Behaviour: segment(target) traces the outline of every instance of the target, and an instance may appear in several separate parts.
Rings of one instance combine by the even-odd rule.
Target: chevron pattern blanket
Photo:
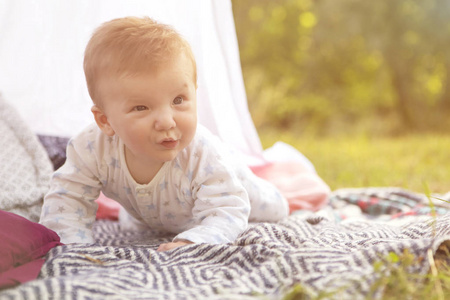
[[[391,253],[400,255],[406,251],[414,255],[416,263],[410,266],[410,272],[421,274],[429,272],[428,250],[435,253],[441,244],[450,240],[450,216],[448,203],[443,201],[430,206],[438,216],[430,216],[426,210],[416,210],[428,202],[425,197],[397,189],[359,189],[337,191],[332,194],[330,207],[318,212],[299,212],[276,224],[265,223],[253,224],[233,244],[219,245],[192,245],[161,253],[155,251],[158,245],[172,238],[163,232],[141,232],[121,231],[118,223],[111,221],[98,221],[95,225],[96,243],[91,245],[67,245],[54,248],[49,253],[38,279],[14,288],[0,292],[0,299],[248,299],[280,299],[296,286],[301,285],[308,295],[314,296],[323,291],[331,291],[338,299],[350,299],[379,298],[383,291],[371,289],[372,284],[389,270],[378,263]]]

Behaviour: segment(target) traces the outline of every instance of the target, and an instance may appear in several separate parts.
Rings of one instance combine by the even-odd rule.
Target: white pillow
[[[0,94],[0,186],[0,209],[20,215],[32,221],[37,221],[39,220],[43,197],[48,189],[53,167],[47,153],[35,134],[25,123],[20,117],[18,113],[11,105],[6,102]]]

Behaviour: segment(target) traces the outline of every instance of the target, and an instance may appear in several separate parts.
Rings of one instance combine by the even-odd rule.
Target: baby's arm
[[[183,241],[189,241],[195,243],[206,243],[215,244],[228,243],[233,241],[248,227],[248,219],[250,211],[250,205],[247,193],[242,185],[235,175],[229,168],[220,165],[216,165],[214,175],[210,175],[208,179],[203,181],[193,188],[194,205],[192,211],[192,224],[191,228],[179,234],[175,237],[174,242]]]
[[[186,229],[177,235],[172,242],[165,245],[161,245],[160,250],[176,247],[188,243],[200,243],[219,244],[232,242],[247,228],[250,211],[250,205],[247,192],[238,177],[233,166],[233,159],[220,141],[203,127],[198,127],[196,138],[186,151],[179,167],[186,173],[185,181],[187,185],[178,193],[191,207],[191,221],[185,227]]]
[[[101,185],[93,171],[96,167],[96,163],[90,161],[91,156],[86,154],[80,142],[70,142],[67,148],[67,158],[65,164],[53,175],[50,190],[45,197],[40,220],[40,223],[56,232],[60,236],[62,243],[94,243],[91,227],[95,220],[97,205],[95,201],[100,192]]]

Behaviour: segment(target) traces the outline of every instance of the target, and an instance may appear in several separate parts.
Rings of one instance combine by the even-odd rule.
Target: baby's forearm
[[[94,201],[84,201],[83,197],[71,197],[71,192],[65,192],[63,193],[56,189],[50,191],[46,196],[44,200],[40,221],[40,223],[56,232],[60,237],[62,242],[66,244],[71,243],[94,243],[91,227],[95,220],[97,205]]]

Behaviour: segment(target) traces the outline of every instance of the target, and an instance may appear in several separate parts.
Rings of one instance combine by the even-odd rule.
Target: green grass
[[[328,138],[320,137],[302,137],[293,133],[259,132],[264,148],[270,147],[274,142],[281,140],[295,147],[313,162],[318,173],[333,190],[340,188],[377,186],[382,187],[392,186],[400,187],[428,195],[432,193],[447,193],[450,189],[449,183],[450,177],[450,136],[427,135],[417,136],[408,136],[393,138],[386,137],[370,138],[364,136]],[[450,243],[444,243],[434,257],[430,255],[424,259],[428,259],[431,265],[430,272],[426,275],[412,274],[406,271],[409,265],[420,262],[414,261],[409,253],[398,256],[394,253],[381,261],[374,264],[374,270],[381,264],[388,267],[389,275],[381,277],[373,286],[373,290],[382,289],[383,293],[382,299],[434,299],[439,300],[450,299],[450,265],[448,264],[450,256]],[[312,297],[300,286],[296,286],[285,296],[284,300],[303,299],[339,299],[339,291],[324,291],[316,297]]]
[[[292,133],[270,133],[264,132],[260,134],[263,145],[266,149],[279,139],[295,147],[313,162],[319,175],[328,183],[332,190],[351,187],[386,186],[402,187],[417,192],[424,193],[424,183],[427,183],[432,193],[445,193],[449,191],[450,167],[450,135],[446,136],[429,135],[421,136],[409,136],[394,138],[341,137],[335,138],[300,137]]]

